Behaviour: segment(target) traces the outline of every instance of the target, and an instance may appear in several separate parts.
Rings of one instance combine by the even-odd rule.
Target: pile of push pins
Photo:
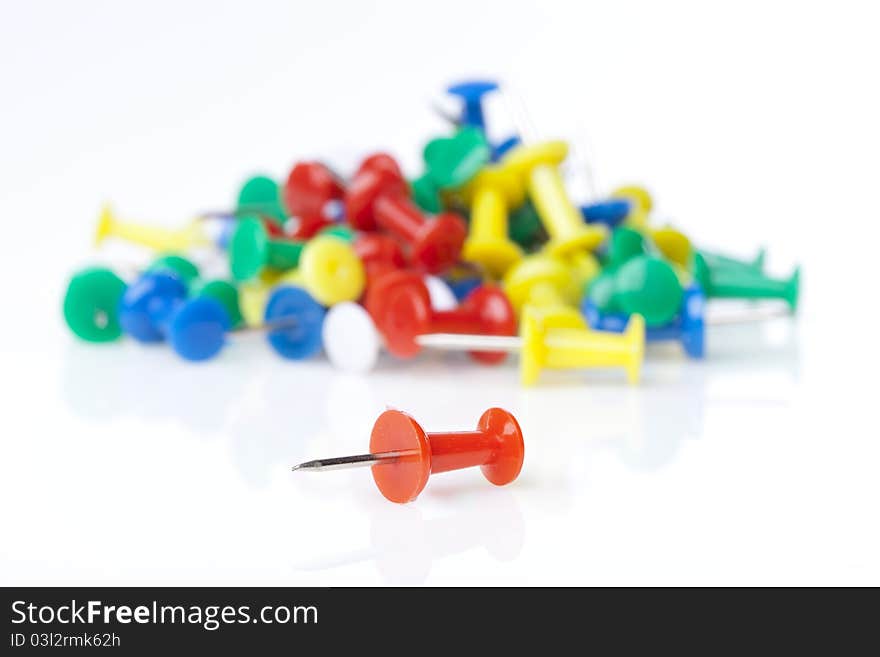
[[[263,331],[272,349],[285,359],[301,360],[323,353],[337,369],[359,372],[371,370],[383,349],[396,358],[411,359],[424,349],[462,350],[479,363],[491,365],[518,351],[521,383],[534,385],[543,369],[622,368],[631,384],[639,381],[646,341],[677,341],[690,358],[704,357],[707,299],[781,299],[793,313],[798,301],[799,271],[786,280],[772,279],[763,272],[763,252],[751,263],[701,249],[677,229],[652,223],[652,198],[644,188],[629,185],[583,207],[570,199],[560,167],[569,152],[564,142],[526,143],[520,134],[495,144],[488,141],[483,109],[484,95],[504,91],[492,82],[465,82],[446,90],[462,102],[451,134],[432,139],[423,149],[424,172],[409,180],[391,155],[379,152],[366,158],[347,180],[320,161],[297,162],[282,185],[263,175],[245,181],[234,209],[201,215],[179,230],[121,222],[107,206],[99,217],[96,243],[115,238],[145,246],[157,255],[150,265],[127,280],[108,268],[90,267],[73,275],[64,298],[64,318],[75,335],[89,342],[109,342],[127,336],[141,343],[167,342],[180,357],[193,362],[212,359],[237,333]],[[478,464],[492,483],[504,484],[515,479],[522,462],[522,437],[513,417],[494,408],[484,415],[479,432],[465,432],[454,446],[452,434],[426,435],[410,417],[396,411],[382,416],[374,429],[370,455],[305,463],[295,469],[322,469],[360,464],[371,465],[380,490],[392,501],[407,501],[419,493],[430,473]],[[190,254],[204,249],[228,260],[228,277],[205,280]]]

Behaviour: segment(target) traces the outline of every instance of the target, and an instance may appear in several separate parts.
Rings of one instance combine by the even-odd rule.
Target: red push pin
[[[410,247],[412,261],[430,273],[439,273],[449,268],[457,262],[467,231],[463,220],[455,213],[442,213],[429,220],[409,198],[409,187],[396,163],[387,154],[373,155],[362,163],[346,193],[345,206],[347,219],[354,228],[361,230],[375,230],[378,226],[398,236]]]
[[[396,356],[404,358],[415,356],[422,348],[417,339],[421,335],[433,333],[472,334],[503,336],[514,336],[517,330],[516,314],[502,289],[489,283],[473,289],[456,309],[445,311],[436,311],[432,309],[429,292],[419,274],[405,269],[384,274],[368,290],[365,304],[384,339],[388,351]],[[495,351],[470,351],[470,355],[477,361],[487,364],[498,364],[506,358],[506,353]]]
[[[389,410],[381,414],[374,425],[370,441],[370,454],[308,461],[295,466],[291,470],[330,470],[371,465],[375,483],[383,495],[392,502],[405,503],[414,500],[424,488],[430,475],[479,465],[484,476],[495,485],[506,485],[518,478],[524,459],[524,445],[521,429],[512,414],[500,408],[490,408],[481,415],[476,431],[468,431],[427,434],[413,418],[401,411]]]
[[[283,191],[285,206],[291,214],[299,219],[299,225],[293,236],[302,239],[308,239],[341,218],[343,210],[342,204],[345,191],[343,184],[336,175],[324,164],[314,161],[304,161],[296,164],[290,172]]]
[[[365,272],[367,289],[384,274],[404,268],[406,264],[403,252],[399,244],[391,236],[375,233],[360,233],[354,243],[354,250],[362,262]]]

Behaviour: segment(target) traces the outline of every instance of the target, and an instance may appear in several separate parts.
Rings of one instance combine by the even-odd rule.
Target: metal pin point
[[[341,457],[325,458],[313,460],[301,463],[292,467],[290,471],[304,470],[323,471],[347,469],[370,466],[382,462],[391,463],[407,456],[418,456],[417,450],[403,450],[377,453],[371,453]]]

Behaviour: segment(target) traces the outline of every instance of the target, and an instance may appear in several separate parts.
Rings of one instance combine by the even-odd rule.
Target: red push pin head
[[[411,270],[400,270],[387,273],[377,278],[373,285],[368,288],[365,306],[383,337],[388,351],[394,355],[403,358],[415,356],[422,348],[415,342],[418,335],[430,332],[430,324],[433,313],[430,301],[430,295],[421,275]]]
[[[342,184],[328,168],[319,162],[311,161],[297,163],[290,173],[284,188],[284,198],[286,207],[292,215],[300,217],[308,217],[321,215],[329,202],[340,200],[344,197],[344,190]]]
[[[360,233],[354,243],[354,249],[363,264],[367,280],[367,289],[383,274],[403,268],[406,264],[403,252],[398,242],[389,236],[375,233]]]
[[[380,415],[373,428],[370,443],[370,454],[312,461],[297,465],[293,469],[319,470],[334,469],[364,465],[371,465],[374,480],[381,493],[392,502],[403,503],[414,500],[424,488],[431,474],[476,466],[480,466],[484,476],[495,485],[506,485],[518,478],[524,459],[524,446],[521,428],[511,413],[499,408],[489,408],[480,418],[476,431],[437,433],[426,433],[414,419],[401,411],[389,410]]]
[[[412,262],[429,273],[439,273],[449,268],[457,262],[467,231],[464,221],[454,213],[442,213],[432,220],[428,219],[409,198],[409,187],[396,163],[388,155],[380,154],[369,157],[359,168],[346,194],[345,207],[348,220],[355,229],[372,231],[380,227],[393,233],[409,245]]]
[[[382,275],[368,291],[366,306],[384,339],[389,352],[399,357],[405,358],[415,356],[421,348],[417,340],[420,335],[431,333],[447,333],[515,336],[517,328],[516,315],[504,292],[497,285],[482,285],[474,289],[456,309],[448,311],[436,311],[431,308],[430,296],[421,276],[411,271],[401,270]],[[507,355],[503,352],[488,352],[474,351],[469,354],[481,363],[492,364],[501,362]]]
[[[376,230],[377,224],[374,212],[374,203],[381,195],[398,196],[406,196],[409,190],[408,185],[398,165],[389,155],[380,153],[368,157],[358,169],[345,195],[345,212],[349,222],[354,228],[361,230]]]

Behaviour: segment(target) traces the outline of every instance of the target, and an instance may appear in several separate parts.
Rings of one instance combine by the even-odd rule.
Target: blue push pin
[[[230,329],[229,315],[221,303],[209,297],[187,298],[187,289],[182,280],[166,271],[157,271],[144,274],[127,288],[120,302],[119,321],[124,332],[139,342],[152,343],[167,341],[178,355],[189,361],[209,360],[221,351],[228,335],[239,331]],[[268,340],[273,350],[284,358],[298,360],[314,355],[321,347],[321,333],[325,309],[304,290],[298,287],[284,286],[276,289],[268,299],[263,326],[255,328],[266,331]]]
[[[646,342],[679,341],[682,345],[686,354],[695,359],[702,359],[705,354],[705,321],[704,317],[705,297],[699,286],[693,285],[685,289],[680,313],[666,325],[646,328]],[[620,333],[624,331],[629,319],[627,315],[620,313],[601,313],[589,297],[585,297],[582,307],[582,311],[591,327],[596,330]]]
[[[626,217],[630,210],[631,205],[629,201],[624,199],[609,199],[581,206],[580,209],[585,221],[592,224],[604,224],[610,228],[614,228],[620,224]]]
[[[269,297],[264,314],[264,323],[260,326],[241,329],[235,332],[262,330],[266,332],[267,340],[274,351],[287,360],[301,360],[316,354],[322,347],[322,331],[325,309],[302,288],[291,286],[282,286],[275,289]],[[170,338],[172,345],[177,353],[188,360],[201,360],[211,357],[221,350],[230,331],[227,315],[221,316],[207,304],[198,304],[199,298],[185,304],[172,320]],[[185,343],[184,336],[189,337]]]
[[[462,99],[464,107],[460,120],[461,125],[477,127],[486,134],[485,118],[482,105],[482,96],[498,89],[498,84],[492,81],[484,80],[475,80],[467,81],[451,85],[447,88],[447,92]]]
[[[305,359],[317,353],[322,347],[322,329],[326,312],[324,307],[317,302],[302,288],[291,286],[280,286],[273,291],[266,305],[263,328],[267,331],[267,339],[274,350],[282,357],[293,360]]]
[[[499,143],[491,145],[491,162],[497,162],[508,152],[522,143],[520,137],[516,135],[513,135]]]
[[[217,300],[206,297],[198,297],[187,300],[188,293],[186,284],[179,278],[166,271],[156,271],[143,274],[125,290],[119,306],[119,322],[124,332],[139,342],[148,343],[168,341],[176,353],[186,360],[199,361],[211,358],[222,348],[225,334],[229,329],[230,321],[227,311]]]
[[[481,130],[483,134],[488,136],[486,126],[482,100],[483,96],[500,88],[497,82],[486,80],[475,80],[453,84],[447,88],[447,92],[462,99],[464,107],[461,116],[455,123],[462,126],[473,126]],[[518,135],[512,135],[499,143],[491,145],[491,162],[497,162],[510,150],[522,142]]]

